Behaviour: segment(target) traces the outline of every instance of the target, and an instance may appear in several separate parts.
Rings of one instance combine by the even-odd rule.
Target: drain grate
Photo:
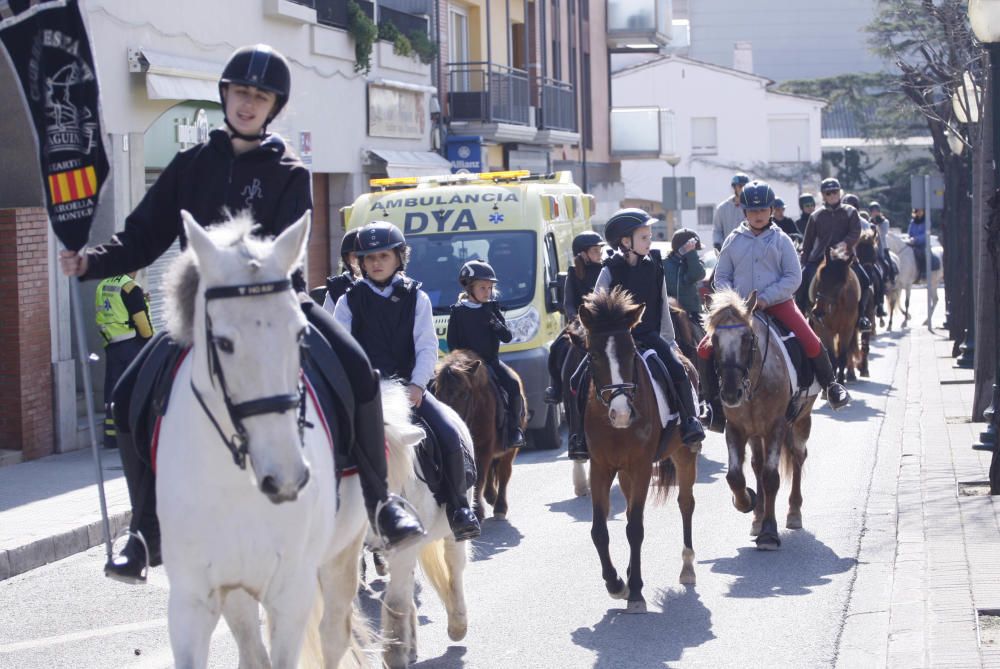
[[[977,620],[979,643],[981,647],[994,648],[1000,648],[1000,610],[994,609],[982,609],[977,611]]]
[[[969,481],[967,482],[959,482],[958,486],[959,496],[988,496],[990,493],[990,481]]]

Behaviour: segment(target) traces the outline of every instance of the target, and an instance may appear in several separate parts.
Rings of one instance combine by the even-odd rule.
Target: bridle
[[[249,417],[273,413],[283,414],[288,411],[297,409],[299,413],[298,423],[300,446],[304,445],[304,429],[308,425],[305,419],[305,386],[300,376],[298,392],[264,397],[235,404],[231,399],[224,375],[207,305],[211,300],[247,297],[257,297],[291,290],[291,279],[284,279],[272,282],[216,287],[205,290],[205,327],[209,374],[213,387],[217,378],[229,420],[235,430],[231,437],[227,437],[219,422],[208,407],[192,379],[191,388],[203,410],[212,423],[220,437],[231,453],[235,464],[245,470],[249,440],[243,421]],[[300,344],[300,358],[304,354]]]
[[[637,386],[634,380],[635,374],[633,370],[633,381],[614,384],[608,384],[597,388],[596,395],[603,405],[609,408],[613,400],[620,396],[624,396],[631,410],[633,405]],[[628,329],[621,329],[595,333],[610,338],[617,335],[625,334],[630,336],[631,331]]]
[[[751,336],[751,343],[748,358],[746,365],[733,362],[722,362],[721,370],[733,368],[740,374],[740,381],[747,400],[752,400],[754,392],[759,386],[769,349],[770,339],[770,333],[766,333],[766,339],[760,366],[755,382],[751,383],[750,378],[753,365],[754,367],[755,353],[760,350],[757,334],[749,323],[738,323],[726,325],[717,325],[714,330],[729,330],[743,328],[750,328]],[[755,314],[751,317],[763,318]],[[720,375],[720,387],[721,385],[721,372]]]

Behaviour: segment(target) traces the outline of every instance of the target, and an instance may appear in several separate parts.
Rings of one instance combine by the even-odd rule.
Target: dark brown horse
[[[874,324],[876,320],[876,300],[874,299],[874,282],[881,281],[879,270],[879,249],[877,233],[873,230],[866,230],[861,235],[855,249],[858,261],[862,266],[873,282],[873,287],[869,289],[873,294],[872,298],[869,302],[868,314],[864,314]],[[865,378],[869,377],[869,363],[870,343],[872,332],[862,332],[860,338],[860,354],[858,368],[859,375]],[[878,319],[879,325],[884,326],[886,320]]]
[[[697,455],[681,441],[678,430],[674,431],[657,463],[657,453],[662,430],[660,415],[650,376],[631,335],[631,330],[641,319],[645,306],[635,304],[628,292],[617,289],[610,292],[599,291],[587,297],[580,309],[580,319],[587,331],[587,347],[591,360],[592,381],[585,411],[584,422],[591,460],[591,489],[593,513],[591,535],[599,556],[606,588],[613,599],[627,599],[627,613],[646,612],[646,603],[642,595],[641,550],[644,535],[643,515],[654,467],[657,471],[656,488],[662,499],[675,479],[679,482],[678,502],[682,516],[684,549],[680,583],[695,584],[694,555],[692,544],[693,487],[696,477]],[[619,576],[611,561],[607,523],[611,487],[616,474],[627,503],[627,535],[630,547],[627,585]]]
[[[437,398],[454,409],[468,426],[473,440],[477,473],[474,491],[474,511],[481,521],[485,515],[483,495],[493,508],[493,518],[504,519],[508,511],[507,488],[512,472],[512,466],[519,449],[515,448],[504,449],[504,441],[497,419],[498,402],[496,385],[491,382],[485,361],[471,350],[459,349],[450,353],[437,363],[433,392]]]
[[[854,360],[858,353],[858,330],[857,326],[860,295],[860,283],[851,268],[852,257],[846,252],[836,248],[826,250],[825,257],[817,271],[810,289],[810,295],[814,305],[810,315],[810,323],[823,342],[831,357],[838,383],[845,383],[847,370],[853,367]]]
[[[725,290],[714,295],[708,323],[726,420],[725,435],[729,453],[727,480],[732,491],[734,508],[744,513],[754,512],[751,534],[757,537],[757,547],[762,550],[776,550],[780,545],[775,516],[775,503],[780,484],[779,460],[785,464],[784,471],[791,469],[792,482],[786,528],[801,529],[801,472],[807,453],[806,444],[811,428],[811,412],[816,396],[797,398],[795,419],[790,423],[787,418],[792,392],[788,371],[780,349],[781,343],[762,320],[752,315],[756,305],[756,291],[745,302],[735,291]],[[760,496],[747,486],[743,468],[747,441],[751,444],[751,462]]]
[[[569,438],[573,439],[574,435],[583,436],[583,417],[580,410],[580,402],[571,389],[572,383],[571,378],[586,354],[586,332],[578,317],[570,321],[566,326],[560,336],[568,338],[570,344],[562,370],[563,405],[566,422],[569,429]],[[574,491],[577,496],[585,496],[589,494],[589,482],[585,462],[581,460],[573,460],[573,477]]]

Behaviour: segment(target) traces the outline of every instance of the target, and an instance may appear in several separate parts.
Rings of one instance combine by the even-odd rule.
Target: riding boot
[[[705,411],[701,421],[713,432],[724,433],[726,420],[720,396],[719,380],[714,355],[705,361],[705,373],[701,376],[702,390],[705,401]]]
[[[450,526],[456,541],[463,541],[476,538],[480,535],[481,530],[479,522],[469,504],[467,496],[465,457],[462,449],[458,448],[442,454],[443,460],[443,468],[447,485],[451,494],[451,503],[447,504],[447,509]]]
[[[867,316],[868,308],[871,301],[871,290],[862,290],[859,306],[859,317],[857,322],[857,326],[860,331],[864,333],[872,332],[873,328],[873,325],[871,321]]]
[[[666,377],[666,390],[671,393],[676,401],[675,406],[680,416],[680,429],[683,443],[689,446],[702,442],[705,437],[703,425],[699,419],[694,397],[693,389],[685,371],[681,368],[675,378],[670,372],[670,367],[656,357],[660,370]]]
[[[357,404],[355,415],[355,443],[354,454],[357,462],[365,505],[375,534],[381,538],[386,549],[401,548],[419,540],[426,534],[419,518],[407,507],[407,503],[397,495],[389,494],[387,480],[386,445],[382,404],[380,390],[370,401]]]
[[[832,409],[838,410],[851,401],[851,397],[845,387],[836,381],[831,361],[828,353],[824,346],[817,357],[811,358],[817,380],[827,393],[827,400]]]
[[[587,461],[589,458],[589,452],[585,436],[582,431],[574,433],[569,436],[567,455],[570,460],[579,461]]]
[[[137,584],[146,582],[147,555],[148,551],[148,566],[153,567],[162,564],[159,523],[156,515],[155,478],[149,465],[140,458],[131,434],[118,430],[117,441],[132,507],[132,518],[129,529],[132,533],[122,551],[105,565],[105,576],[125,583]],[[135,535],[140,533],[142,540]]]
[[[525,446],[525,437],[524,432],[521,426],[524,414],[524,403],[522,393],[519,391],[510,395],[508,403],[508,412],[507,419],[509,443],[510,448],[521,448]]]

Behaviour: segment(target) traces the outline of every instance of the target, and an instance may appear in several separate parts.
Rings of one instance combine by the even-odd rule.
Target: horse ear
[[[209,237],[207,233],[188,211],[180,210],[184,232],[188,243],[196,256],[200,262],[204,260],[208,257],[216,250],[216,246]]]
[[[633,328],[641,321],[647,306],[643,303],[636,305],[630,309],[627,315],[631,321],[629,326],[629,330]]]
[[[481,365],[483,361],[479,359],[478,359],[473,362],[470,371],[474,374],[477,372]]]
[[[307,210],[300,219],[288,227],[275,239],[273,252],[278,262],[289,273],[300,265],[305,252],[311,226],[311,210]]]
[[[589,330],[592,323],[593,315],[588,305],[585,303],[580,306],[578,310],[578,316],[583,326],[588,330]]]
[[[748,312],[751,313],[756,309],[757,305],[757,299],[758,295],[757,290],[753,290],[749,296],[746,299],[744,303]]]

